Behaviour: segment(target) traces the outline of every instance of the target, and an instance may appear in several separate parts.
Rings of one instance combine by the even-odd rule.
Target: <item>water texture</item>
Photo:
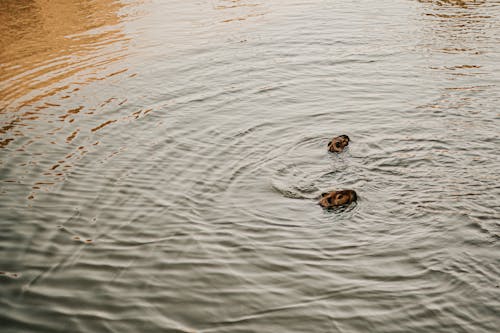
[[[0,321],[3,332],[496,332],[500,326],[500,1],[438,0],[283,1],[241,0],[156,1],[74,0],[3,0],[0,5]],[[323,191],[343,188],[356,189],[360,201],[347,209],[333,212],[320,209],[315,198]],[[329,139],[346,133],[352,140],[348,150],[340,156],[326,153]]]

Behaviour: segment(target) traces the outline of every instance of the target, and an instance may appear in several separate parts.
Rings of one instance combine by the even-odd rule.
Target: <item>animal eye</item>
[[[339,195],[338,198],[338,199],[342,199],[343,197],[343,195]]]
[[[335,146],[338,148],[340,148],[340,142],[336,142]]]

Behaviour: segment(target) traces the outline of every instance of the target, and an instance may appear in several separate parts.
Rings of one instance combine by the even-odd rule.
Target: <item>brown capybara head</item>
[[[331,152],[341,153],[348,145],[350,140],[348,136],[346,135],[343,135],[335,137],[328,143],[328,150]]]
[[[337,207],[346,206],[353,202],[357,201],[357,193],[353,190],[340,190],[336,191],[333,191],[321,194],[321,199],[320,197],[319,204],[324,208],[333,208]]]

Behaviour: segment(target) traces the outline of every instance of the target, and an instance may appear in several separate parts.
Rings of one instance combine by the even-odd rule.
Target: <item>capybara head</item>
[[[348,136],[346,135],[343,135],[335,137],[328,143],[328,150],[331,152],[341,153],[348,145],[350,140]]]
[[[321,194],[321,199],[320,197],[319,204],[324,208],[331,208],[343,206],[347,206],[353,202],[357,201],[357,193],[353,190],[340,190],[336,191],[333,191]]]

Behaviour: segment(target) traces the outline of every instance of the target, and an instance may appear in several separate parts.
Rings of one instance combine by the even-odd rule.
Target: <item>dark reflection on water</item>
[[[72,1],[3,1],[0,11],[0,223],[0,297],[2,332],[94,331],[99,332],[403,332],[495,332],[499,326],[500,165],[499,138],[500,3],[496,1],[365,1],[359,2],[283,1]],[[338,211],[322,210],[315,201],[319,193],[335,188],[354,188],[360,196],[357,204]],[[338,156],[325,152],[329,138],[346,133],[353,140],[346,152]]]

